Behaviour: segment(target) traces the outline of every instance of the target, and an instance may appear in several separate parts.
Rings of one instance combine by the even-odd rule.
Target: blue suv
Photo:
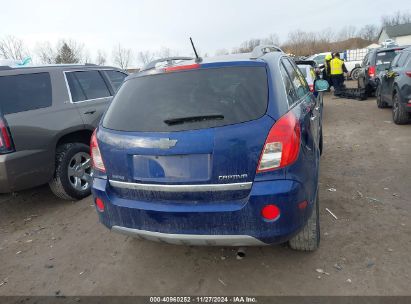
[[[313,96],[302,74],[291,58],[277,48],[258,47],[251,53],[184,61],[150,69],[127,77],[91,139],[91,152],[94,171],[92,190],[100,221],[111,230],[145,239],[187,245],[247,246],[277,244],[289,241],[290,247],[297,250],[312,251],[318,247],[320,238],[318,188],[320,151],[322,146],[321,100]]]

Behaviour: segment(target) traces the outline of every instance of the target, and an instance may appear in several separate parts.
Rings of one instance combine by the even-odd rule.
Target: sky
[[[37,0],[33,1],[19,0],[0,0],[0,38],[10,34],[22,39],[30,49],[35,48],[37,42],[50,41],[53,45],[60,39],[73,39],[85,45],[91,57],[95,57],[98,49],[105,50],[110,64],[114,45],[120,44],[124,47],[132,49],[135,54],[144,50],[156,51],[163,47],[175,50],[181,55],[192,54],[189,37],[193,37],[197,47],[202,53],[214,54],[217,49],[226,49],[230,50],[249,38],[263,38],[273,33],[277,34],[281,41],[285,41],[289,32],[296,30],[313,31],[317,32],[329,28],[337,32],[349,24],[359,28],[366,24],[379,24],[382,16],[400,11],[411,13],[411,0],[351,0],[339,1],[285,0],[279,1],[271,0],[208,0],[198,1],[190,0],[72,0]],[[137,58],[134,64],[138,65]]]

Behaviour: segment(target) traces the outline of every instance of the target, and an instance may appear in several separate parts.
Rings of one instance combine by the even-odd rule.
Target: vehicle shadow
[[[286,277],[288,272],[303,268],[311,260],[320,260],[319,251],[312,253],[308,253],[293,251],[285,245],[258,247],[245,247],[245,257],[241,258],[237,256],[237,247],[214,247],[173,245],[142,240],[128,237],[125,242],[114,268],[105,264],[103,272],[109,272],[115,277],[121,274],[123,285],[114,289],[111,281],[102,283],[104,288],[108,294],[120,294],[130,289],[136,294],[152,291],[162,291],[173,294],[183,285],[186,294],[203,294],[212,291],[217,294],[228,291],[240,294],[264,290],[269,294],[271,282],[279,277]],[[243,281],[247,281],[247,288],[244,289]],[[249,280],[251,274],[254,280]]]
[[[63,200],[56,197],[51,191],[47,185],[37,187],[27,190],[6,194],[0,194],[0,224],[14,223],[31,216],[36,217],[42,215],[46,215],[55,210],[72,203],[71,201]]]

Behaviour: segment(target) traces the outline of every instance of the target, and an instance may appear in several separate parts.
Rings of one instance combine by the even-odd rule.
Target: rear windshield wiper
[[[194,122],[210,120],[220,120],[224,119],[224,115],[220,114],[211,114],[213,115],[208,115],[192,116],[177,118],[173,118],[165,120],[163,121],[168,125],[173,125],[182,124],[186,122]]]

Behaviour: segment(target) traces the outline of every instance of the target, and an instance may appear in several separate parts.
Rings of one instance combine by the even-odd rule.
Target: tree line
[[[230,50],[226,49],[219,49],[215,51],[215,55],[222,55],[251,52],[255,46],[263,44],[272,44],[280,46],[285,52],[296,55],[309,55],[321,52],[332,51],[337,51],[354,48],[362,48],[376,41],[380,32],[383,27],[407,23],[411,23],[411,14],[398,11],[392,15],[382,16],[380,25],[369,24],[357,29],[354,25],[349,25],[337,32],[329,28],[316,32],[309,32],[298,30],[290,32],[286,40],[282,44],[277,34],[271,34],[264,38],[256,38],[247,40]],[[35,57],[36,63],[45,64],[59,64],[92,63],[105,66],[109,57],[105,50],[98,49],[95,57],[91,57],[84,44],[71,39],[63,39],[53,45],[49,42],[38,42],[32,51],[27,48],[23,40],[13,36],[7,36],[0,39],[0,58],[22,60],[27,57]],[[157,51],[140,51],[136,53],[131,49],[118,44],[112,48],[111,57],[112,63],[120,68],[125,69],[135,64],[144,65],[155,59],[179,55],[177,51],[164,47]],[[206,58],[209,54],[203,54]]]

